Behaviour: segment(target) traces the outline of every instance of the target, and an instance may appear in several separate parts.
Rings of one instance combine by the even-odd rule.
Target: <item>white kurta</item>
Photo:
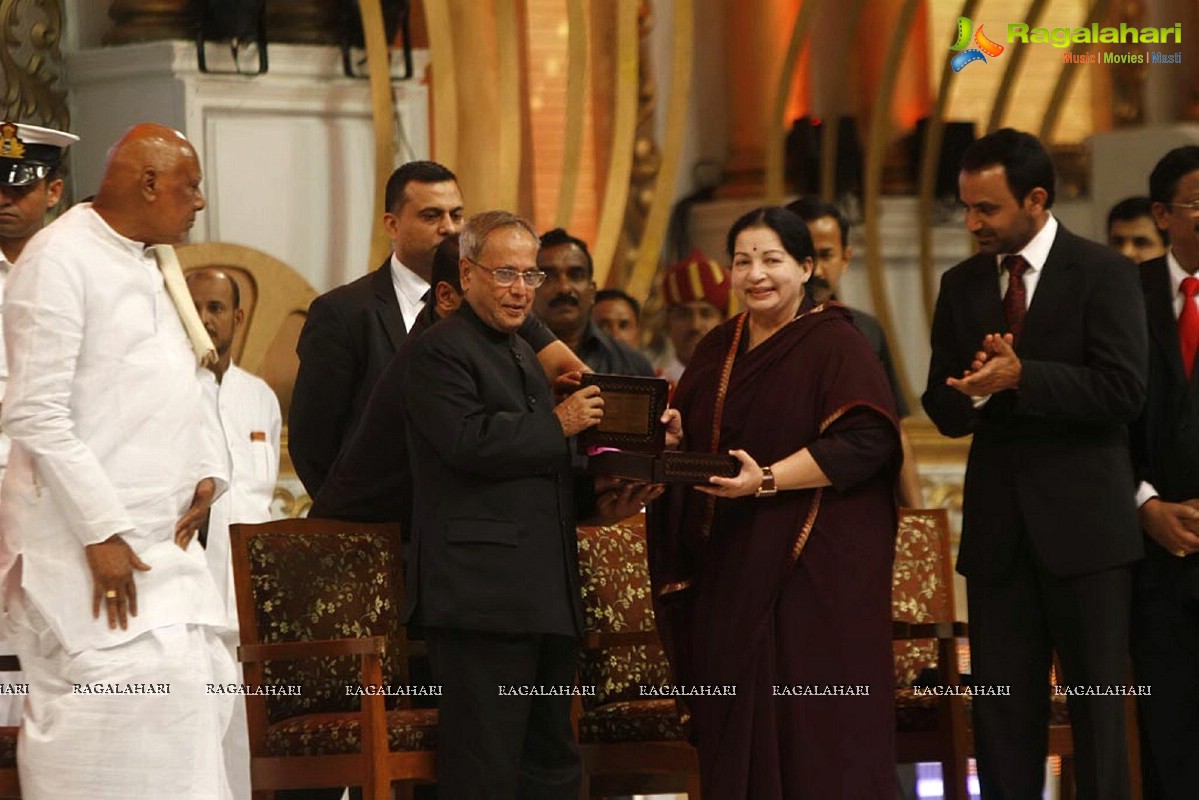
[[[2,407],[5,386],[7,382],[7,363],[4,351],[2,332],[2,307],[4,291],[11,265],[0,251],[0,407]],[[0,694],[0,725],[11,726],[19,724],[22,712],[23,695],[11,694]],[[0,481],[2,481],[8,458],[11,441],[0,427]],[[25,680],[22,672],[0,672],[0,684],[13,685],[23,684]],[[0,633],[0,654],[5,655],[16,654],[10,645]]]
[[[272,499],[278,476],[282,419],[277,397],[266,382],[232,364],[220,382],[210,387],[216,397],[210,399],[218,411],[231,459],[230,490],[214,504],[209,521],[206,556],[219,592],[225,600],[229,627],[235,632],[237,628],[237,610],[232,571],[229,523],[258,523],[270,520]],[[224,744],[224,755],[232,797],[247,800],[251,794],[249,747],[245,704],[238,699]],[[226,635],[231,655],[236,656],[236,636]]]
[[[2,406],[8,374],[7,362],[4,350],[2,331],[2,308],[8,276],[12,266],[4,255],[0,252],[0,408]],[[1,481],[7,464],[10,445],[10,440],[6,433],[0,427],[0,479]]]
[[[227,526],[232,523],[259,523],[271,520],[271,504],[278,477],[282,420],[277,397],[266,381],[231,364],[220,383],[209,388],[217,395],[215,400],[231,461],[231,477],[228,491],[213,507],[209,525],[206,555],[220,594],[225,600],[230,627],[237,626],[237,612],[233,586],[230,541]]]
[[[20,763],[23,794],[27,797],[138,797],[143,778],[128,772],[129,762],[163,776],[180,767],[179,753],[156,745],[207,730],[219,739],[228,720],[228,706],[197,688],[197,674],[222,675],[229,659],[213,633],[225,630],[225,610],[197,541],[184,552],[173,541],[175,523],[190,503],[197,481],[210,476],[227,486],[228,460],[215,411],[206,400],[202,382],[214,376],[200,369],[154,260],[141,244],[116,234],[88,204],[79,204],[33,237],[9,277],[3,317],[9,373],[1,422],[13,443],[0,500],[0,563],[9,609],[16,611],[14,642],[31,682],[23,727]],[[151,570],[135,573],[139,612],[122,631],[92,616],[92,582],[84,547],[119,533]],[[102,725],[114,705],[72,692],[71,681],[82,667],[93,681],[156,675],[173,685],[169,704],[150,694],[121,698],[121,724]],[[180,672],[179,648],[206,641],[220,649],[202,669]],[[227,797],[219,749],[192,768],[218,774],[219,792],[202,789],[175,797]],[[75,795],[76,771],[88,773],[93,792]]]

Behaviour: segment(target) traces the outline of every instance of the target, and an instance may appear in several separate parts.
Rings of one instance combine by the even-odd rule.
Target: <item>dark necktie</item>
[[[1018,255],[1011,255],[1003,259],[1002,268],[1008,272],[1009,278],[1007,288],[1003,298],[1003,307],[1008,330],[1013,336],[1015,343],[1019,342],[1027,307],[1027,294],[1022,278],[1029,265],[1023,257]]]
[[[1178,321],[1180,344],[1184,370],[1187,380],[1191,379],[1195,362],[1196,352],[1199,348],[1199,308],[1196,308],[1195,297],[1199,290],[1199,278],[1188,276],[1181,282],[1180,291],[1184,298],[1183,306]]]

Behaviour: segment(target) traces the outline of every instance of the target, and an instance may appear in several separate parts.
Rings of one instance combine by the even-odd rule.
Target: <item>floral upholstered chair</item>
[[[901,509],[894,566],[892,595],[896,680],[897,759],[900,763],[941,762],[945,800],[967,800],[967,761],[972,752],[968,702],[966,696],[925,694],[913,684],[958,687],[961,683],[958,659],[958,643],[968,633],[965,624],[955,620],[953,598],[953,573],[950,559],[948,514],[944,509],[915,510]]]
[[[699,798],[698,763],[695,750],[687,741],[686,717],[672,698],[644,696],[641,687],[660,687],[670,684],[670,669],[655,629],[646,553],[645,516],[641,514],[614,525],[578,528],[579,559],[585,618],[585,631],[578,684],[594,694],[583,696],[577,725],[584,770],[584,797],[596,796],[685,792],[692,798]]]
[[[293,788],[361,786],[366,800],[389,800],[393,781],[405,782],[404,791],[410,791],[412,782],[433,782],[437,710],[412,708],[407,693],[407,641],[401,621],[402,591],[399,526],[340,523],[326,520],[290,519],[256,525],[231,526],[241,643],[240,654],[247,688],[266,687],[274,694],[246,695],[254,793]]]

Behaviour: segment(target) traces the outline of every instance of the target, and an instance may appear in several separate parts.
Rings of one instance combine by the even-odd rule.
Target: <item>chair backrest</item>
[[[407,644],[401,618],[403,581],[400,553],[400,525],[349,523],[312,519],[287,519],[259,524],[230,526],[241,644],[273,643],[382,636],[388,641],[383,664],[383,680],[386,685],[405,685]],[[346,687],[360,684],[359,662],[353,656],[267,662],[263,670],[264,686],[301,686],[301,694],[268,697],[267,716],[271,722],[301,714],[357,710],[360,698],[347,693]]]
[[[233,342],[233,359],[240,367],[264,379],[279,398],[283,419],[287,419],[298,363],[295,351],[300,332],[306,319],[308,306],[318,293],[300,274],[283,262],[267,254],[249,247],[225,243],[200,243],[181,246],[176,250],[184,273],[207,267],[220,268],[237,281],[246,320]]]
[[[948,513],[943,509],[901,509],[900,513],[893,576],[893,619],[910,622],[954,621],[953,571],[950,559]],[[924,668],[937,666],[937,643],[931,639],[894,643],[897,686],[910,686]]]
[[[616,524],[605,526],[580,526],[578,530],[579,563],[583,602],[585,631],[602,633],[656,630],[647,560],[645,518],[643,513]],[[581,658],[579,682],[581,686],[595,686],[595,695],[581,698],[584,711],[607,703],[641,698],[639,686],[663,686],[670,682],[670,668],[661,645],[655,643],[606,647],[599,650],[584,651]]]

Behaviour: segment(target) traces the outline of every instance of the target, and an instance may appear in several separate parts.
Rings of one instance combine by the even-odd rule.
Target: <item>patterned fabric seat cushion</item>
[[[401,627],[392,579],[399,566],[392,563],[395,544],[379,533],[347,532],[335,535],[287,533],[257,535],[250,542],[251,582],[259,640],[266,643],[376,636],[392,639]],[[358,711],[359,698],[348,694],[345,687],[360,684],[360,660],[357,656],[266,662],[263,668],[263,684],[270,686],[299,686],[300,694],[267,697],[268,718],[272,722],[310,714]],[[389,647],[383,662],[383,684],[395,684],[400,673],[397,648]]]
[[[945,584],[941,561],[941,537],[936,518],[914,512],[905,512],[901,516],[895,556],[892,593],[892,615],[894,619],[920,623],[951,619],[953,586]],[[911,686],[923,670],[937,666],[937,645],[931,640],[894,641],[894,649],[897,686]]]
[[[19,728],[15,726],[4,726],[0,728],[0,768],[16,768],[17,764],[17,741]]]
[[[357,753],[361,751],[361,727],[358,713],[321,713],[294,717],[270,726],[264,743],[269,756],[329,755]],[[436,709],[406,709],[387,711],[387,721],[389,746],[392,751],[430,750],[435,748],[438,714]]]
[[[579,743],[674,741],[683,741],[687,739],[689,718],[688,714],[681,714],[675,701],[670,698],[652,698],[647,700],[619,701],[603,705],[586,712],[579,718]]]
[[[646,552],[644,515],[617,524],[599,527],[580,527],[578,540],[585,629],[590,632],[654,631],[655,626]],[[581,660],[579,678],[580,686],[595,686],[595,695],[582,697],[584,711],[625,701],[637,701],[641,696],[640,686],[662,686],[670,683],[670,669],[661,645],[656,643],[647,645],[622,645],[584,653]]]
[[[933,731],[938,729],[938,705],[943,698],[927,694],[916,695],[912,688],[901,688],[896,690],[896,727],[899,732]],[[1064,695],[1051,695],[1050,712],[1050,725],[1069,725],[1069,716]],[[964,699],[967,725],[972,726],[971,716],[972,699],[967,695]]]

